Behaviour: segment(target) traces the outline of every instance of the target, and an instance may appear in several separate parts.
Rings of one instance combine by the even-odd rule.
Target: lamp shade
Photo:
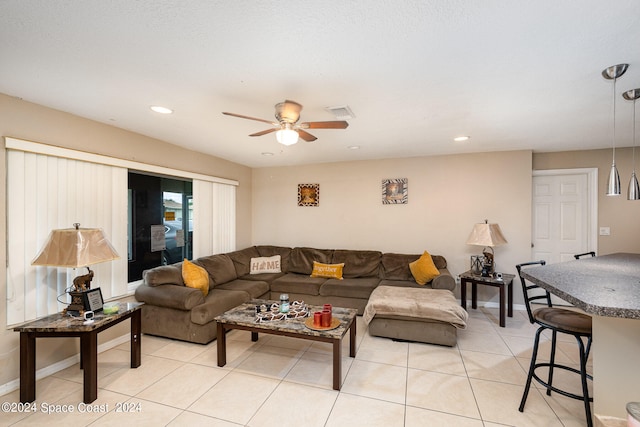
[[[62,229],[58,229],[51,231],[44,246],[36,257],[32,262],[32,265],[77,268],[108,261],[119,258],[119,256],[106,237],[102,229],[90,228],[79,228],[79,224],[76,228]]]
[[[491,247],[502,245],[508,243],[503,234],[498,224],[490,224],[487,222],[475,224],[466,242],[466,244]]]
[[[297,143],[299,135],[295,130],[291,129],[281,129],[276,132],[276,138],[278,142],[282,144],[287,146],[292,145]]]

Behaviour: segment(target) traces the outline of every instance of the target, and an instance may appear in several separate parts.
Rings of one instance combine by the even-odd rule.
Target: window
[[[69,302],[66,290],[79,273],[72,269],[54,267],[32,266],[31,262],[42,246],[51,230],[70,227],[77,222],[83,226],[102,228],[120,256],[118,260],[92,265],[95,275],[92,287],[100,287],[105,301],[132,293],[139,282],[128,281],[128,261],[136,257],[135,239],[128,238],[136,233],[134,211],[128,207],[151,202],[155,199],[136,199],[135,191],[128,187],[129,170],[161,179],[158,191],[158,213],[155,224],[161,226],[163,242],[166,210],[163,200],[182,193],[182,228],[185,240],[181,255],[190,258],[235,250],[235,193],[236,181],[93,154],[13,138],[5,137],[5,146],[7,150],[7,295],[7,325],[10,326],[61,311]],[[173,180],[183,186],[178,188],[172,185]],[[176,219],[178,212],[174,205],[172,209]],[[172,177],[163,184],[162,179]]]
[[[128,216],[128,239],[129,243],[128,260],[128,281],[132,282],[142,279],[142,271],[161,265],[173,264],[193,257],[193,208],[192,181],[130,171],[128,175],[128,191],[129,195]]]

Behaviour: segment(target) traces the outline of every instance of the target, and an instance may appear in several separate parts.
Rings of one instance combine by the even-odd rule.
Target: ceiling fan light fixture
[[[288,146],[296,144],[298,141],[299,135],[295,130],[291,129],[281,129],[276,132],[276,138],[279,143]]]

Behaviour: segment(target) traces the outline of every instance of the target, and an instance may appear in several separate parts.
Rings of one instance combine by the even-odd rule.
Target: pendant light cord
[[[616,83],[617,77],[614,77],[613,82],[613,154],[612,165],[615,166],[615,156],[616,134],[616,125],[615,121],[616,115],[616,104],[615,93]]]
[[[635,159],[636,137],[636,103],[637,97],[633,102],[633,143],[632,154],[633,170],[634,175],[635,173],[635,165],[636,167]]]

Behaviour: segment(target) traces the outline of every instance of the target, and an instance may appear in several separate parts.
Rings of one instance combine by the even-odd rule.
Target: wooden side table
[[[513,281],[515,275],[503,273],[502,280],[492,277],[485,277],[474,274],[470,271],[460,274],[461,284],[461,304],[465,311],[467,307],[466,296],[467,283],[472,284],[472,308],[477,309],[477,285],[482,285],[498,287],[500,292],[500,326],[504,328],[506,324],[505,313],[505,305],[507,308],[507,313],[509,317],[513,317]],[[505,289],[507,295],[505,300]]]
[[[97,400],[97,349],[98,345],[97,334],[129,318],[131,319],[131,368],[138,368],[141,363],[141,310],[143,303],[119,303],[119,312],[112,315],[97,314],[93,323],[84,325],[82,320],[76,319],[59,313],[17,326],[13,330],[20,332],[20,403],[34,402],[36,395],[36,337],[79,337],[81,344],[80,366],[84,373],[84,387],[83,402],[87,404]]]

